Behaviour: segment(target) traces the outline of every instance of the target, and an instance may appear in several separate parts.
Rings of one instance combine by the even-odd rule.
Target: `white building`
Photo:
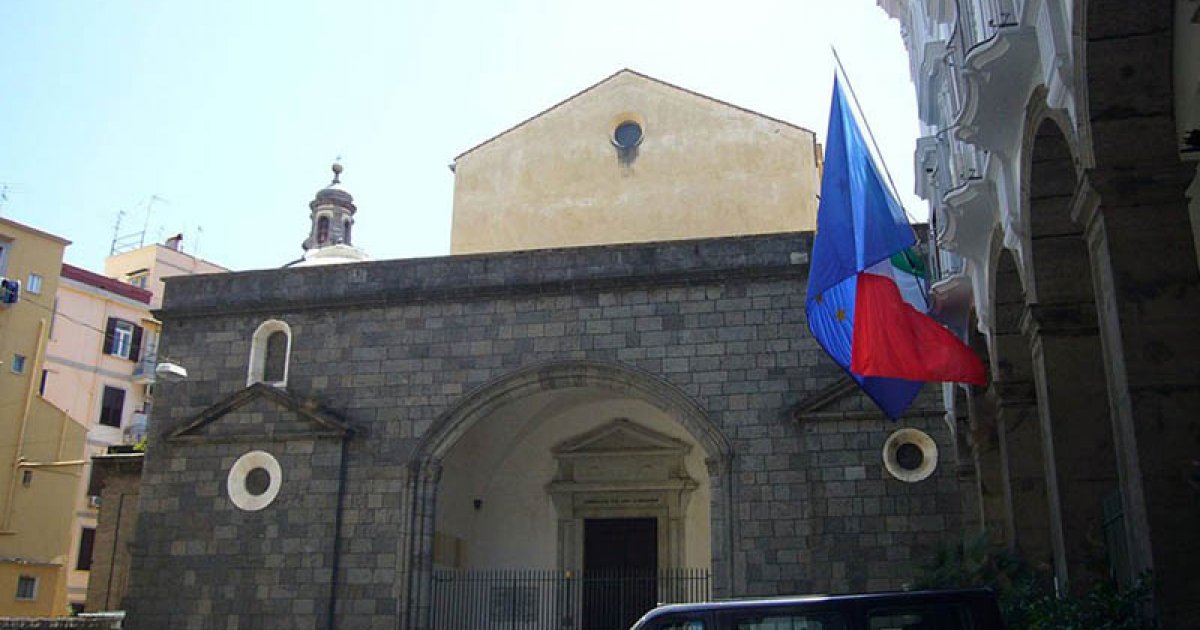
[[[1108,572],[1122,582],[1144,570],[1154,570],[1156,612],[1166,628],[1200,626],[1200,550],[1196,436],[1200,434],[1200,339],[1193,330],[1200,303],[1197,263],[1200,136],[1200,6],[1193,0],[1130,2],[1026,0],[879,0],[879,5],[902,24],[924,132],[916,147],[917,193],[929,201],[943,279],[938,287],[944,315],[969,327],[990,359],[991,384],[986,391],[946,388],[946,399],[975,455],[978,477],[977,524],[1056,575],[1060,587],[1079,591]]]

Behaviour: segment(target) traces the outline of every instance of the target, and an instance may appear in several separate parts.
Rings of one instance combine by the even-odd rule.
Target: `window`
[[[641,125],[634,121],[624,121],[614,129],[612,141],[618,148],[628,150],[633,148],[641,142],[643,134]]]
[[[36,600],[37,595],[38,580],[36,577],[25,575],[18,576],[16,591],[16,599],[26,601]]]
[[[0,275],[4,274],[7,268],[8,254],[11,247],[11,241],[0,238]]]
[[[252,337],[247,381],[247,385],[259,382],[277,386],[285,386],[287,382],[291,345],[291,331],[287,323],[279,320],[269,320],[264,322],[257,328]]]
[[[119,428],[121,425],[126,390],[108,386],[104,386],[101,411],[99,421],[100,425]]]
[[[21,374],[25,371],[26,358],[24,355],[14,354],[11,363],[11,371],[16,374]]]
[[[267,337],[264,367],[263,380],[267,382],[280,382],[285,380],[286,359],[288,338],[285,332],[277,330],[273,332]]]
[[[906,630],[918,628],[935,628],[949,630],[968,630],[975,627],[969,607],[961,604],[939,604],[933,605],[883,609],[868,611],[869,630]]]
[[[323,216],[318,219],[317,226],[317,241],[318,245],[322,245],[328,242],[330,222],[328,217]]]
[[[351,244],[351,221],[347,219],[343,223],[343,242],[347,244]]]
[[[734,619],[732,627],[738,630],[847,630],[849,626],[846,619],[842,614],[834,612],[799,612],[793,613],[782,612],[769,615],[758,614],[746,617],[740,616]]]
[[[41,275],[34,273],[30,273],[28,277],[28,283],[27,281],[26,291],[32,294],[40,294],[42,288],[43,278]]]
[[[22,470],[22,483],[23,487],[30,487],[32,483],[33,477],[33,471],[28,469]]]
[[[90,528],[86,527],[82,529],[78,557],[77,556],[76,570],[89,571],[92,565],[93,554],[95,535],[95,528]]]
[[[129,283],[134,286],[143,289],[147,289],[148,278],[148,274],[144,273],[134,275],[129,278]]]
[[[653,626],[655,630],[703,630],[707,627],[703,620],[690,618],[685,619],[681,618],[672,617],[660,620]]]
[[[142,328],[128,321],[116,318],[109,318],[106,326],[104,352],[106,354],[136,361],[140,352],[143,330]]]
[[[49,374],[48,370],[44,369],[43,368],[39,385],[39,395],[44,396]]]

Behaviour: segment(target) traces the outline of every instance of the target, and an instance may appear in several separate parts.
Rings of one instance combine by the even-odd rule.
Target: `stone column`
[[[739,583],[735,574],[733,560],[734,520],[731,513],[732,507],[730,499],[731,495],[732,463],[730,458],[706,458],[706,464],[710,479],[711,505],[711,546],[712,594],[714,598],[726,598],[735,596],[746,589],[744,583]]]
[[[1006,498],[1007,512],[1006,534],[1010,548],[1018,552],[1037,570],[1050,570],[1053,566],[1053,544],[1043,454],[1042,437],[1031,383],[998,384],[1001,393],[997,425]]]
[[[1200,557],[1200,512],[1195,491],[1188,483],[1192,462],[1199,459],[1196,438],[1200,431],[1200,340],[1196,318],[1200,310],[1200,279],[1184,190],[1196,167],[1178,163],[1162,168],[1087,173],[1074,202],[1076,220],[1085,225],[1097,304],[1130,560],[1133,572],[1154,569],[1157,605],[1163,610],[1163,623],[1169,627],[1200,627],[1200,572],[1195,571],[1195,560]]]
[[[432,594],[433,542],[435,526],[437,489],[442,467],[439,461],[415,462],[410,466],[406,488],[408,496],[404,523],[408,530],[402,533],[402,575],[399,581],[406,596],[401,599],[401,627],[410,630],[424,630],[430,628],[432,607]]]
[[[979,530],[986,533],[992,543],[1005,543],[1011,520],[1006,500],[1010,493],[1007,487],[998,428],[998,400],[994,390],[988,390],[987,394],[979,395],[973,392],[968,392],[968,406],[970,410],[970,434],[971,452],[976,470],[975,504],[978,514],[977,519]]]
[[[1083,592],[1106,573],[1102,501],[1117,489],[1111,426],[1109,421],[1103,358],[1097,333],[1095,305],[1090,301],[1070,304],[1030,305],[1023,322],[1024,333],[1029,337],[1040,427],[1043,440],[1044,462],[1056,573],[1060,588]]]

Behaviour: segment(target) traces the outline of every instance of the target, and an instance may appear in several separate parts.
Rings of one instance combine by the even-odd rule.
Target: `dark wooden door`
[[[657,520],[653,518],[635,518],[631,519],[586,519],[584,523],[584,591],[583,630],[612,630],[628,628],[644,613],[655,606],[657,598]]]

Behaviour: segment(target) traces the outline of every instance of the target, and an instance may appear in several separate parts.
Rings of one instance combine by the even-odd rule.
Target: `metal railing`
[[[512,630],[614,630],[627,628],[643,614],[658,604],[703,601],[710,598],[710,577],[707,569],[682,568],[647,572],[578,572],[547,570],[471,570],[435,569],[433,577],[431,627],[440,630],[457,630],[499,628]]]

